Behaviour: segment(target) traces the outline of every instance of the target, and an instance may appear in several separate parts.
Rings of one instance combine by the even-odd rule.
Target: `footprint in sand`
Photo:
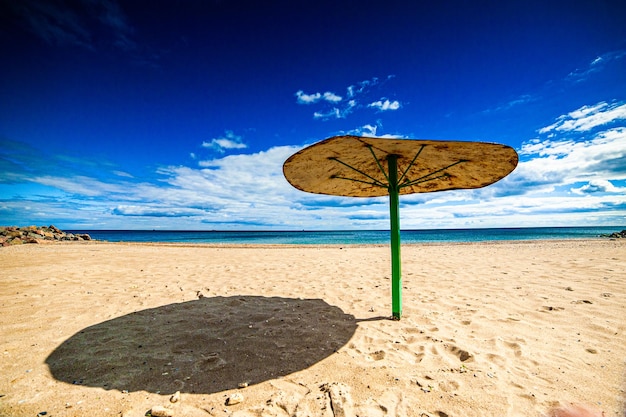
[[[506,342],[505,340],[505,345],[511,349],[513,350],[515,356],[518,357],[522,356],[521,346],[518,343],[514,342]]]
[[[406,417],[408,415],[403,393],[392,390],[387,390],[381,395],[375,398],[369,397],[364,403],[357,405],[355,412],[357,416],[369,416],[373,417],[378,416],[380,417],[385,416]]]
[[[283,416],[286,412],[288,416],[300,415],[307,416],[312,414],[304,398],[312,392],[306,386],[287,380],[276,380],[271,382],[271,385],[277,390],[266,403],[266,407],[262,411],[262,415],[270,417],[277,416]]]
[[[423,331],[416,327],[406,327],[402,330],[406,333],[412,334],[416,334],[423,333]]]
[[[460,383],[454,380],[450,380],[446,381],[442,381],[437,383],[438,390],[445,392],[450,393],[457,391],[460,387]]]
[[[433,413],[423,412],[420,415],[420,417],[449,417],[451,416],[447,413],[442,411],[437,411]]]
[[[541,310],[544,311],[560,311],[565,309],[562,307],[544,306],[542,306]]]
[[[418,352],[415,352],[415,356],[416,360],[417,363],[421,362],[424,359],[425,355],[425,347],[422,345],[417,348]]]
[[[467,351],[456,346],[452,345],[445,345],[446,350],[451,353],[458,358],[461,362],[464,362],[469,361],[473,359],[473,355],[471,354]]]
[[[331,383],[329,384],[325,384],[321,386],[322,391],[326,392],[330,399],[331,407],[334,417],[354,417],[355,415],[353,401],[348,386],[340,383]]]
[[[386,353],[384,350],[380,350],[370,354],[369,357],[376,361],[378,361],[384,359],[386,355]]]

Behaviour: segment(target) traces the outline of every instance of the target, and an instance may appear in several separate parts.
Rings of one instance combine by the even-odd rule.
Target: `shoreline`
[[[92,239],[81,241],[43,241],[38,244],[43,246],[51,245],[126,245],[176,247],[232,248],[256,248],[260,249],[283,248],[353,248],[384,247],[390,247],[389,243],[265,243],[220,243],[172,242],[150,241],[112,241]],[[592,242],[626,242],[626,239],[600,236],[593,238],[587,237],[577,238],[533,239],[498,240],[460,241],[447,241],[401,242],[401,247],[440,246],[457,246],[523,244],[542,243]],[[14,246],[38,246],[30,244]]]
[[[273,245],[288,246],[311,245],[315,246],[332,245],[346,246],[383,245],[389,243],[390,232],[381,230],[349,231],[168,231],[141,230],[137,231],[113,230],[69,230],[65,232],[52,225],[43,227],[33,226],[22,227],[8,226],[0,226],[0,246],[9,246],[27,243],[44,243],[64,241],[89,241],[93,240],[113,242],[129,242],[163,244],[201,244],[221,246],[254,245]],[[619,232],[613,231],[620,228],[613,226],[600,227],[567,227],[460,229],[424,230],[402,230],[402,242],[407,245],[437,243],[467,243],[501,241],[521,241],[587,239],[606,238],[626,238],[626,229]]]
[[[299,416],[330,417],[342,407],[345,416],[545,416],[551,408],[576,403],[588,404],[611,417],[623,417],[626,382],[626,276],[626,240],[584,239],[402,244],[404,314],[401,321],[391,321],[389,245],[222,245],[96,241],[14,246],[0,249],[4,275],[0,289],[0,364],[5,376],[0,381],[0,415],[31,416],[44,411],[53,416],[88,415],[140,417],[157,405],[176,416]],[[225,405],[235,393],[243,395],[242,403]],[[179,391],[178,402],[169,401]]]

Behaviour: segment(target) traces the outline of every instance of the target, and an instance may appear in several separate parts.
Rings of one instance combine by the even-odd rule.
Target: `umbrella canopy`
[[[387,164],[388,156],[395,155],[397,159],[399,194],[423,193],[446,190],[480,188],[496,182],[507,175],[516,167],[518,160],[516,151],[506,145],[479,142],[445,141],[402,139],[390,139],[348,136],[336,136],[314,144],[294,154],[284,163],[283,170],[285,177],[294,187],[303,191],[320,194],[357,197],[374,197],[388,195],[389,171]]]
[[[392,260],[392,317],[399,320],[401,313],[400,240],[399,225],[399,194],[423,193],[448,190],[482,188],[503,178],[516,168],[518,156],[514,149],[505,145],[481,142],[447,141],[375,138],[352,136],[336,136],[314,144],[296,153],[286,160],[283,166],[283,173],[290,184],[303,191],[320,194],[357,197],[373,197],[390,195],[390,207]]]

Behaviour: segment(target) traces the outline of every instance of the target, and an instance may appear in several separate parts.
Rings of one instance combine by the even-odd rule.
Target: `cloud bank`
[[[5,221],[35,224],[52,222],[66,228],[117,229],[262,229],[267,230],[388,229],[388,207],[386,198],[360,199],[313,195],[292,188],[283,177],[281,164],[301,146],[276,146],[261,152],[234,154],[196,161],[197,166],[164,166],[155,171],[153,177],[138,178],[114,166],[95,161],[100,169],[93,171],[90,162],[70,163],[73,159],[60,156],[50,162],[24,145],[6,141],[0,147],[0,215]],[[553,124],[537,129],[537,137],[525,141],[519,149],[520,163],[513,173],[498,183],[482,189],[402,196],[402,228],[524,227],[530,226],[617,225],[626,223],[626,127],[623,122],[626,102],[601,102],[578,108],[556,118]],[[202,145],[215,151],[246,148],[239,137],[227,131],[224,136],[207,141]],[[361,130],[375,135],[377,125],[364,125]]]

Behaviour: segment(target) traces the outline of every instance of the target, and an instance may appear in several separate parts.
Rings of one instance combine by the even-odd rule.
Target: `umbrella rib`
[[[336,179],[340,179],[367,184],[369,185],[376,186],[383,188],[387,188],[387,187],[377,182],[370,182],[362,180],[352,178],[337,176],[333,176],[330,178]]]
[[[384,176],[388,183],[390,183],[389,177],[380,163],[373,150],[371,145],[369,145],[367,146],[371,153],[380,170]]]
[[[436,177],[418,180],[413,181],[409,183],[403,184],[399,186],[400,189],[409,186],[417,185],[418,184],[439,179],[449,177],[450,175],[446,173],[443,174]]]
[[[330,160],[333,160],[347,167],[368,178],[375,182],[370,185],[376,185],[384,188],[388,187],[376,179],[365,173],[351,166],[335,157],[331,157]],[[331,178],[336,178],[350,180],[358,182],[362,182],[367,184],[371,184],[362,180],[358,180],[344,177],[340,177],[336,176]]]
[[[443,175],[437,177],[431,178],[427,178],[429,177],[461,163],[469,161],[467,160],[460,160],[445,167],[441,168],[421,177],[411,181],[409,181],[401,185],[401,188],[414,185],[420,183],[433,180],[442,178],[448,176],[447,173]]]
[[[397,183],[401,183],[402,181],[406,176],[406,175],[417,159],[426,145],[422,144],[420,148],[406,169],[405,169],[400,178]]]

